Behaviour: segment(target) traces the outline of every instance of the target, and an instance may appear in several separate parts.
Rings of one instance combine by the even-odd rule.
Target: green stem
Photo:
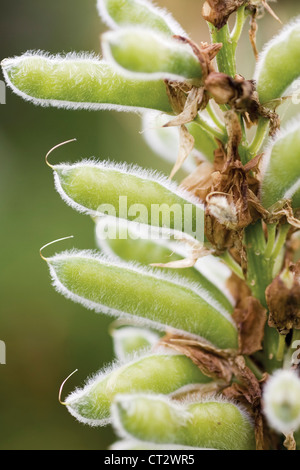
[[[263,374],[261,370],[259,368],[253,361],[249,356],[244,356],[245,362],[247,366],[254,374],[258,380],[262,380],[263,376]]]
[[[234,28],[231,34],[231,38],[233,46],[234,53],[235,53],[237,46],[238,43],[241,36],[246,19],[247,15],[245,13],[245,6],[241,6],[237,11],[236,16],[236,20]]]
[[[265,118],[260,118],[259,121],[257,129],[256,134],[247,151],[248,155],[247,160],[249,161],[257,155],[262,146],[266,136],[268,128],[269,122],[269,120]]]
[[[223,133],[222,133],[213,127],[202,117],[198,114],[194,121],[197,124],[203,129],[207,131],[222,142],[225,143],[227,139],[227,136]]]
[[[214,26],[210,23],[208,23],[210,30],[212,41],[214,43],[222,43],[223,45],[222,49],[218,53],[216,58],[219,72],[224,73],[234,78],[236,74],[236,66],[234,49],[228,25],[228,23],[219,30]]]
[[[211,118],[215,124],[222,132],[226,133],[226,128],[224,124],[219,118],[215,112],[210,102],[207,105],[206,110]]]
[[[284,358],[284,354],[286,345],[286,335],[279,335],[279,339],[278,348],[276,356],[276,360],[280,362],[282,362]]]
[[[268,247],[265,239],[262,222],[258,221],[256,224],[248,226],[245,231],[245,243],[247,251],[248,265],[248,270],[247,281],[253,296],[257,298],[267,310],[267,305],[265,295],[265,291],[267,287],[272,281],[272,269],[270,268],[271,260],[266,259],[265,254]],[[271,373],[278,368],[282,366],[282,361],[277,361],[277,356],[279,341],[279,335],[276,329],[270,327],[266,323],[264,339],[264,366],[267,372]]]
[[[238,277],[243,280],[245,279],[243,274],[241,266],[234,260],[228,251],[227,251],[222,254],[219,257]]]
[[[268,234],[268,239],[266,248],[265,253],[264,255],[266,260],[269,260],[271,257],[274,247],[276,235],[277,224],[271,224],[267,226]]]

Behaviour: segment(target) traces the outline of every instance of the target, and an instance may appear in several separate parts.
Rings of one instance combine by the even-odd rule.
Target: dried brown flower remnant
[[[217,29],[221,29],[227,22],[229,16],[233,13],[240,7],[248,3],[249,0],[206,0],[203,6],[202,14],[205,20],[213,24]]]
[[[251,355],[262,349],[262,343],[264,336],[264,330],[267,319],[267,311],[261,304],[258,299],[251,296],[242,298],[234,312],[233,317],[238,327],[239,333],[239,346],[241,354]]]
[[[269,318],[269,325],[277,329],[282,334],[286,334],[293,328],[300,329],[300,261],[296,264],[290,263],[273,281],[266,289],[266,298],[270,313]]]
[[[211,72],[205,81],[205,88],[208,93],[218,104],[222,105],[227,104],[235,111],[242,115],[248,127],[250,127],[258,122],[260,117],[270,120],[270,135],[274,135],[280,126],[280,122],[278,114],[273,110],[266,108],[260,104],[258,94],[255,87],[255,82],[252,80],[246,80],[241,75],[237,75],[233,78],[223,73],[215,72]]]

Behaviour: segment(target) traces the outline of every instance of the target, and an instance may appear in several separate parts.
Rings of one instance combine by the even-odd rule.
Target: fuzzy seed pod
[[[256,69],[255,76],[257,83],[257,89],[260,101],[263,104],[268,103],[273,100],[280,98],[293,82],[296,79],[300,76],[299,61],[300,63],[300,18],[298,18],[283,28],[279,35],[275,36],[265,47],[261,55]]]
[[[184,334],[188,333],[202,337],[219,348],[229,349],[237,347],[237,329],[231,317],[231,312],[227,310],[212,297],[207,290],[202,289],[198,284],[191,283],[182,278],[116,261],[87,251],[73,251],[62,253],[46,259],[48,264],[55,288],[66,297],[82,304],[86,307],[95,311],[112,315],[116,317],[133,318],[139,320],[141,324],[165,331],[166,327]]]
[[[181,404],[173,402],[166,397],[137,394],[117,396],[112,408],[113,423],[119,435],[124,438],[134,438],[148,442],[162,443],[227,450],[255,450],[254,430],[250,419],[245,412],[232,403],[216,399],[205,402],[185,403]]]
[[[4,59],[1,64],[6,83],[13,91],[24,99],[45,107],[50,106],[68,109],[134,111],[148,109],[156,109],[167,113],[172,111],[168,98],[164,82],[160,80],[148,81],[125,77],[121,75],[107,63],[92,55],[80,54],[68,54],[64,56],[57,55],[53,56],[40,52],[28,52],[19,57]]]
[[[124,28],[114,31],[110,31],[102,35],[102,46],[105,59],[126,76],[146,80],[165,79],[181,81],[187,79],[195,79],[200,81],[203,75],[202,67],[198,59],[193,52],[191,47],[173,38],[170,38],[160,33],[138,28]]]
[[[114,352],[117,359],[124,362],[135,354],[139,353],[145,350],[150,350],[159,340],[159,335],[149,330],[141,328],[129,326],[113,329],[111,333],[113,340]]]
[[[111,257],[128,262],[133,261],[145,266],[153,264],[174,262],[190,258],[192,254],[190,249],[182,242],[178,242],[161,238],[154,239],[146,235],[147,231],[132,223],[111,217],[100,217],[96,225],[96,240],[98,245],[102,252]],[[172,274],[176,274],[198,284],[205,290],[228,311],[232,311],[232,299],[226,287],[226,281],[218,283],[216,271],[223,272],[227,280],[228,272],[225,266],[214,257],[208,255],[197,261],[193,267],[181,268],[174,268],[161,267],[162,271]]]
[[[288,124],[285,130],[280,131],[272,141],[267,149],[263,158],[262,165],[261,201],[265,208],[269,208],[274,204],[282,200],[292,200],[292,204],[294,208],[300,207],[300,123],[298,119]]]
[[[203,375],[198,368],[192,361],[183,355],[163,354],[155,354],[142,357],[126,364],[113,366],[112,368],[99,372],[96,376],[92,377],[82,389],[77,389],[66,398],[65,403],[70,413],[83,423],[93,426],[102,426],[110,423],[110,407],[116,395],[122,393],[146,392],[168,394],[172,393],[188,385],[195,384],[204,384],[209,383],[211,379]]]
[[[171,182],[165,177],[157,173],[144,170],[135,166],[120,165],[105,161],[97,162],[91,160],[73,164],[63,164],[51,166],[54,172],[56,189],[66,203],[76,210],[92,216],[98,216],[104,214],[164,229],[166,231],[184,232],[202,242],[204,238],[204,214],[203,205],[194,197],[184,190],[180,190],[176,184]]]
[[[120,27],[137,26],[148,28],[171,36],[176,34],[186,36],[186,34],[178,23],[173,18],[170,13],[158,7],[147,0],[98,0],[97,3],[99,13],[104,22],[112,29],[116,29]]]

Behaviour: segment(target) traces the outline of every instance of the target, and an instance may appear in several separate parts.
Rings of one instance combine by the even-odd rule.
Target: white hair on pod
[[[289,121],[285,126],[285,127],[278,130],[274,137],[270,138],[268,143],[265,149],[260,168],[261,172],[261,181],[263,182],[269,167],[271,160],[272,151],[277,142],[294,133],[300,130],[300,114]],[[283,199],[291,199],[296,192],[300,189],[300,177],[285,193],[283,196]],[[282,180],[278,180],[277,188],[282,188]],[[273,181],[273,185],[277,185],[275,181]],[[300,23],[300,17],[299,20]]]
[[[129,415],[134,413],[135,409],[134,398],[145,398],[149,400],[157,401],[158,400],[172,408],[172,412],[177,413],[182,424],[187,423],[191,418],[191,413],[189,410],[189,406],[193,404],[200,404],[198,405],[209,403],[230,404],[236,407],[239,411],[244,422],[249,424],[254,427],[253,419],[251,418],[245,408],[233,400],[228,399],[219,395],[213,395],[203,398],[193,396],[193,398],[181,401],[181,402],[172,400],[170,396],[158,394],[142,393],[135,393],[131,394],[120,394],[116,396],[111,407],[112,424],[118,436],[123,439],[131,439],[134,437],[123,428],[118,407],[121,406]]]
[[[270,41],[265,44],[263,49],[259,55],[259,59],[256,65],[254,76],[254,80],[257,81],[263,68],[266,57],[271,48],[279,42],[285,42],[288,38],[289,35],[294,28],[300,26],[300,16],[295,18],[283,27],[279,34],[275,35]]]
[[[135,79],[147,81],[162,80],[168,79],[182,82],[188,80],[190,77],[173,73],[167,71],[151,72],[132,71],[124,67],[118,63],[111,52],[110,41],[114,42],[115,37],[121,32],[116,31],[107,31],[102,36],[102,48],[104,59],[116,69],[120,74],[129,79]],[[183,53],[185,52],[187,56],[193,55],[196,63],[198,60],[191,48],[188,44],[182,43],[173,38],[161,33],[146,28],[136,27],[137,26],[129,28],[122,28],[121,33],[127,32],[128,34],[133,33],[139,33],[142,38],[147,34],[155,41],[166,48],[172,50],[176,48]]]
[[[181,35],[187,37],[186,33],[181,26],[173,17],[168,11],[164,9],[159,7],[148,0],[134,0],[138,4],[144,6],[148,8],[150,12],[161,17],[165,22],[174,35]],[[109,14],[105,5],[106,1],[104,0],[97,0],[97,5],[99,14],[101,18],[110,28],[115,29],[120,27],[113,19]],[[150,23],[148,27],[151,27]]]
[[[189,192],[179,187],[174,181],[170,181],[166,176],[154,170],[147,170],[135,165],[129,165],[126,163],[116,163],[108,160],[104,161],[100,161],[93,159],[85,160],[72,164],[59,164],[53,166],[55,187],[57,191],[65,202],[76,211],[95,217],[103,215],[102,213],[85,207],[82,205],[77,203],[67,195],[65,191],[62,187],[59,175],[55,170],[66,170],[79,168],[84,166],[97,168],[103,170],[111,170],[116,171],[125,175],[130,175],[142,179],[157,183],[177,196],[181,198],[189,204],[192,204],[200,210],[204,211],[204,207],[203,203]],[[177,230],[173,229],[163,228],[166,234],[171,233],[176,234],[177,237],[182,238],[181,233]],[[195,240],[191,235],[185,234],[185,236],[195,241]]]
[[[174,325],[171,327],[152,319],[144,318],[139,317],[139,312],[138,308],[134,314],[120,311],[87,299],[69,290],[59,279],[55,269],[55,263],[58,261],[67,261],[68,258],[76,258],[93,259],[103,265],[120,268],[129,271],[137,273],[142,276],[153,277],[151,278],[162,280],[174,285],[188,290],[195,294],[205,301],[218,312],[231,324],[236,328],[236,325],[229,311],[222,305],[205,289],[195,282],[191,282],[186,279],[174,274],[167,273],[157,269],[150,268],[131,262],[124,262],[115,258],[111,259],[104,255],[97,252],[87,250],[81,251],[72,250],[63,252],[47,259],[49,267],[53,285],[58,292],[77,303],[81,304],[88,309],[93,310],[97,313],[102,313],[117,317],[130,318],[135,315],[139,318],[137,325],[152,327],[159,331],[165,331],[166,326],[172,330],[180,332],[180,334],[197,337],[197,335],[184,331]]]
[[[71,415],[75,417],[80,423],[86,424],[92,427],[101,427],[111,423],[111,418],[95,419],[86,418],[79,413],[71,404],[79,400],[80,400],[84,403],[85,399],[89,394],[91,390],[95,385],[95,384],[100,382],[116,371],[120,373],[127,368],[131,366],[139,363],[145,359],[153,357],[157,358],[160,356],[181,356],[181,354],[172,350],[166,350],[160,349],[153,353],[149,353],[149,351],[144,351],[134,355],[125,363],[118,359],[103,368],[96,373],[87,378],[83,386],[82,387],[78,387],[66,397],[64,403]],[[85,401],[94,400],[91,396]],[[148,374],[146,370],[144,374]],[[98,410],[100,412],[99,407]]]
[[[111,67],[109,64],[98,55],[84,52],[71,52],[64,55],[58,54],[54,55],[44,51],[39,50],[35,51],[28,51],[22,55],[9,58],[3,59],[1,63],[3,73],[6,83],[13,92],[25,100],[37,105],[44,107],[53,107],[71,110],[85,110],[94,111],[103,110],[123,112],[131,112],[141,114],[149,109],[136,106],[129,106],[116,104],[104,103],[79,102],[63,100],[36,98],[22,91],[15,86],[9,76],[9,72],[12,70],[25,59],[31,58],[35,58],[50,60],[55,64],[61,64],[67,61],[80,62],[86,62],[87,65],[98,65],[102,64]],[[111,79],[117,79],[119,75],[112,68],[111,70],[112,75]],[[77,84],[78,87],[82,86],[85,91],[87,85],[83,83],[81,85],[79,80]],[[89,74],[93,77],[92,70]]]
[[[105,226],[115,225],[121,229],[125,228],[127,229],[130,237],[146,240],[154,240],[152,242],[165,247],[184,258],[190,257],[191,247],[183,240],[175,240],[171,238],[163,238],[163,236],[158,236],[153,239],[149,235],[149,227],[142,224],[140,224],[123,219],[119,219],[111,216],[103,216],[98,218],[96,225],[95,236],[97,245],[102,252],[111,258],[120,259],[111,248],[107,238],[96,235],[103,230]],[[235,300],[226,286],[227,281],[231,275],[231,270],[221,261],[216,257],[212,255],[208,255],[198,259],[194,267],[198,271],[221,291],[228,299],[233,306],[236,304]]]

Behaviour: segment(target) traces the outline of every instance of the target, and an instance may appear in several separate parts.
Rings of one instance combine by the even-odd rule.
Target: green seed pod
[[[159,174],[136,167],[130,167],[124,164],[115,164],[108,162],[83,161],[79,163],[70,165],[66,164],[54,165],[55,183],[57,190],[65,202],[76,210],[93,216],[108,215],[137,222],[143,224],[181,233],[184,232],[202,242],[204,238],[204,212],[203,205],[194,197],[187,192],[179,189],[176,184],[171,182],[165,177]]]
[[[142,134],[150,148],[157,154],[167,161],[174,165],[179,148],[180,143],[178,129],[174,127],[163,127],[166,123],[170,121],[170,116],[150,111],[143,114]],[[190,173],[195,170],[195,165],[193,158],[205,159],[211,162],[214,160],[214,152],[217,148],[217,144],[214,137],[195,122],[187,123],[186,125],[190,134],[194,137],[195,141],[194,149],[188,159],[182,164],[182,169],[188,173]]]
[[[201,80],[203,74],[202,67],[200,62],[193,52],[190,46],[160,33],[138,28],[126,28],[107,32],[102,35],[102,45],[104,57],[122,73],[130,77],[137,77],[144,80],[164,79],[179,80],[192,79]]]
[[[227,450],[255,450],[255,439],[253,426],[247,414],[237,406],[229,402],[217,399],[205,402],[186,403],[182,404],[172,402],[168,397],[139,394],[117,396],[112,407],[113,422],[120,437],[127,438],[135,438],[142,441],[171,444]]]
[[[188,282],[184,279],[124,263],[113,261],[100,255],[84,251],[62,253],[46,259],[49,266],[54,285],[59,292],[90,309],[115,316],[120,317],[140,319],[140,323],[155,329],[164,331],[167,327],[181,333],[185,332],[202,337],[219,348],[228,349],[237,347],[237,330],[230,313],[197,284]]]
[[[149,330],[136,327],[128,326],[126,327],[118,328],[111,330],[111,335],[113,339],[113,343],[115,355],[120,361],[124,361],[135,354],[139,353],[145,350],[150,350],[159,340],[159,335]]]
[[[83,388],[76,390],[68,396],[64,403],[67,407],[70,413],[80,421],[93,426],[102,426],[110,423],[110,410],[114,397],[118,394],[136,392],[148,392],[155,393],[170,394],[188,385],[195,384],[206,384],[212,380],[202,374],[199,369],[190,359],[183,355],[163,354],[156,354],[142,357],[124,365],[118,366],[99,372],[96,376],[91,378]]]
[[[279,132],[266,151],[263,159],[262,168],[261,199],[263,206],[268,208],[277,202],[281,200],[291,199],[294,208],[300,207],[300,127],[299,118],[294,123],[290,123],[285,130]]]
[[[136,26],[141,26],[170,35],[171,36],[176,34],[186,36],[186,34],[181,27],[172,17],[168,12],[154,5],[149,0],[98,0],[97,4],[99,13],[102,19],[110,28],[115,29],[119,27]]]
[[[300,70],[299,66],[300,58],[300,50],[299,46],[300,36],[300,19],[298,18],[283,28],[280,34],[273,38],[265,47],[261,55],[256,69],[255,78],[257,82],[257,88],[261,103],[267,103],[275,99],[280,98],[289,87],[300,75]]]
[[[128,440],[122,440],[117,442],[110,446],[110,450],[192,450],[196,451],[199,450],[217,450],[215,449],[197,448],[185,446],[177,445],[171,445],[165,444],[160,445],[156,443],[134,440],[135,439]],[[179,456],[169,456],[169,463],[184,463],[184,460]],[[155,462],[154,455],[153,457],[153,463]]]
[[[8,85],[13,91],[24,99],[39,105],[70,109],[108,110],[113,109],[121,111],[133,111],[143,109],[156,109],[167,113],[172,111],[163,81],[146,81],[126,78],[120,74],[108,64],[96,57],[83,54],[76,55],[72,54],[51,56],[40,52],[36,53],[27,52],[22,56],[3,60],[1,64],[4,76]]]
[[[300,380],[296,373],[290,370],[277,370],[274,374],[267,382],[265,387],[263,396],[264,404],[264,411],[270,425],[273,428],[279,432],[286,434],[299,430],[300,424]]]
[[[181,242],[177,242],[161,238],[155,239],[147,238],[142,229],[135,224],[112,217],[100,217],[96,226],[96,240],[100,250],[108,256],[121,260],[129,262],[134,261],[142,265],[147,266],[153,264],[173,262],[189,258],[190,254],[185,244]],[[207,256],[196,263],[195,267],[185,268],[159,268],[166,272],[173,273],[185,278],[190,281],[195,282],[227,310],[232,312],[233,308],[231,296],[227,292],[225,281],[217,288],[213,269],[210,277],[208,274],[211,264],[216,265],[217,259],[211,256]],[[219,261],[218,269],[222,270],[224,265]],[[204,273],[203,275],[200,268],[205,265]]]

